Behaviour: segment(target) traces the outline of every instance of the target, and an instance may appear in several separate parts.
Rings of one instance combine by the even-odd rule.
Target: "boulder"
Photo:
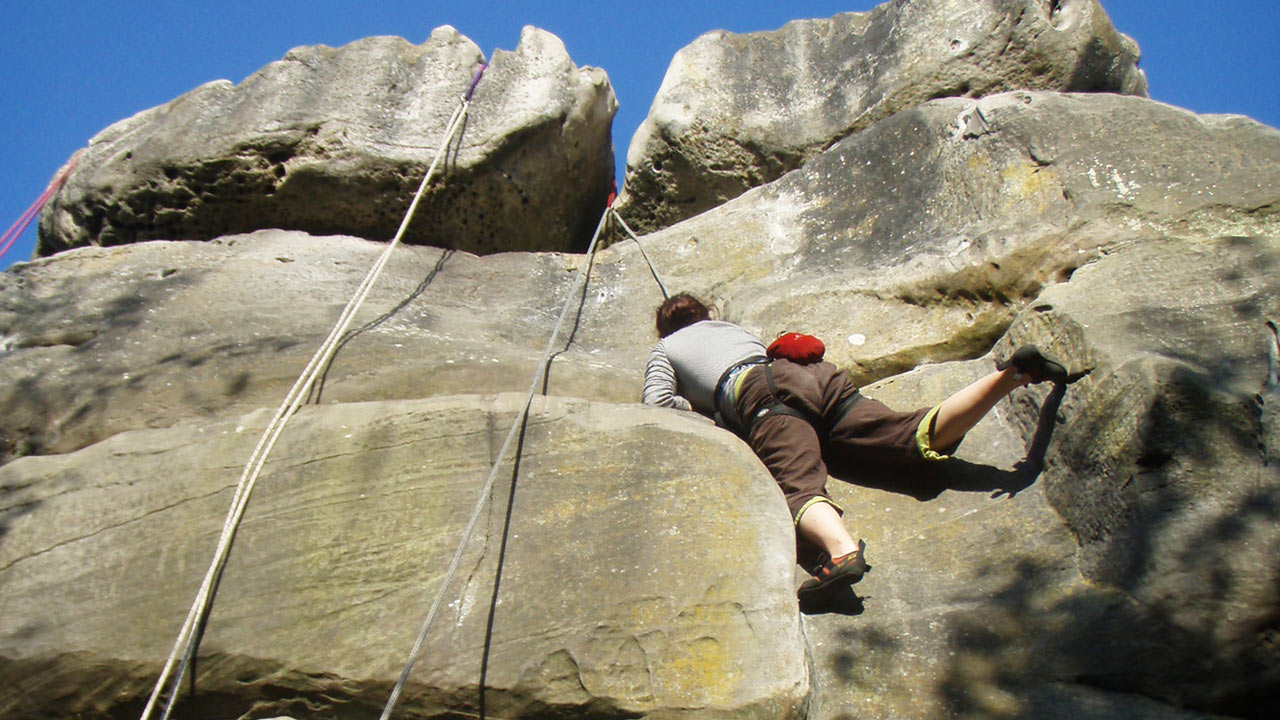
[[[237,85],[218,80],[102,130],[80,154],[78,165],[41,215],[37,255],[85,245],[109,246],[149,239],[206,239],[271,227],[389,241],[394,235],[483,56],[475,44],[446,25],[436,29],[422,46],[394,37],[366,38],[339,48],[316,46],[296,48]],[[405,235],[405,241],[478,251],[584,248],[608,194],[613,171],[610,123],[617,104],[604,71],[574,66],[558,37],[527,26],[515,52],[497,51],[477,88],[465,125],[441,161],[449,180],[433,182]]]
[[[1280,131],[1239,116],[1198,115],[1144,98],[1107,94],[1071,94],[1017,91],[979,99],[943,98],[894,115],[834,145],[800,169],[718,208],[640,239],[670,289],[686,289],[718,301],[725,316],[771,338],[784,331],[803,330],[826,340],[828,357],[863,385],[929,363],[981,356],[998,340],[1015,316],[1046,287],[1070,278],[1075,269],[1118,246],[1165,237],[1272,236],[1280,234]],[[654,297],[655,285],[632,241],[608,248],[628,263],[622,275],[632,296]],[[579,335],[591,346],[608,335],[587,330]],[[628,292],[610,283],[610,298]]]
[[[1280,475],[1275,466],[1275,337],[1269,326],[1280,313],[1279,242],[1270,239],[1166,240],[1123,247],[1078,269],[1069,282],[1050,287],[1022,313],[988,358],[926,366],[863,390],[897,407],[928,406],[983,374],[1021,342],[1038,342],[1086,377],[1055,394],[1038,387],[1017,391],[971,432],[952,464],[940,467],[935,483],[909,486],[896,477],[850,473],[831,487],[852,531],[866,537],[873,571],[855,588],[862,599],[805,618],[815,667],[813,718],[862,717],[1205,717],[1188,708],[1243,717],[1266,717],[1267,700],[1280,690],[1276,649],[1280,567]]]
[[[718,301],[725,316],[769,338],[784,330],[805,330],[826,339],[829,357],[863,385],[929,363],[983,355],[1038,292],[1115,246],[1167,235],[1280,235],[1280,132],[1237,116],[1200,116],[1142,98],[1014,92],[979,100],[942,99],[894,116],[832,147],[798,171],[692,220],[640,239],[670,291],[689,290]],[[146,243],[120,248],[88,248],[14,267],[0,278],[0,367],[20,391],[0,396],[0,453],[67,452],[126,429],[167,426],[186,419],[224,417],[278,404],[331,327],[381,247],[375,242],[263,230],[210,243]],[[527,389],[582,256],[509,253],[478,257],[462,251],[399,247],[313,398],[323,403]],[[653,340],[652,310],[663,299],[634,242],[627,241],[598,252],[551,366],[549,392],[619,403],[638,399],[642,369]]]
[[[894,0],[865,13],[843,13],[827,19],[793,21],[777,31],[739,34],[717,31],[702,36],[675,55],[647,117],[635,134],[628,149],[626,183],[617,207],[637,232],[654,231],[709,209],[795,169],[837,141],[901,111],[942,96],[978,97],[1016,89],[1122,93],[1146,96],[1145,76],[1137,67],[1139,52],[1135,42],[1115,30],[1097,0],[1005,0],[977,3],[966,0]]]
[[[808,676],[791,578],[794,548],[791,525],[780,491],[744,444],[693,415],[638,406],[538,397],[521,438],[518,465],[507,457],[401,699],[399,717],[560,715],[602,717],[803,717]],[[404,664],[523,396],[513,394],[307,408],[298,413],[267,464],[240,528],[201,643],[193,698],[179,705],[176,716],[371,716],[380,711]],[[124,433],[74,454],[17,460],[0,469],[0,679],[0,713],[7,717],[118,717],[138,714],[172,645],[212,554],[240,469],[270,414],[261,411],[234,420]]]
[[[83,248],[15,267],[0,276],[0,364],[14,391],[0,394],[0,462],[16,455],[70,452],[127,429],[168,426],[194,419],[228,418],[262,407],[278,406],[330,331],[384,245],[355,238],[266,230],[207,242],[145,242],[114,248]],[[309,402],[328,403],[528,390],[582,258],[578,255],[509,253],[480,257],[466,252],[418,246],[399,246],[310,395]],[[636,400],[648,340],[645,323],[635,320],[620,327],[612,344],[583,347],[556,356],[548,381],[552,393],[624,402]],[[561,348],[568,344],[571,327],[564,328]]]
[[[1251,717],[1280,691],[1280,472],[1277,463],[1278,350],[1275,328],[1280,315],[1280,243],[1278,239],[1230,238],[1137,245],[1121,249],[1097,264],[1079,269],[1069,285],[1047,289],[1009,337],[1035,339],[1053,333],[1062,352],[1093,371],[1064,402],[1063,440],[1049,455],[1045,495],[1080,544],[1077,559],[1082,576],[1093,586],[1116,590],[1133,604],[1162,659],[1149,665],[1114,664],[1111,676],[1094,666],[1100,684],[1122,682],[1178,702]]]
[[[196,668],[197,697],[179,713],[211,717],[372,715],[385,699],[520,397],[499,394],[541,386],[515,468],[506,468],[401,709],[415,716],[802,717],[1265,717],[1277,689],[1280,385],[1276,267],[1280,254],[1280,132],[1236,116],[1201,116],[1130,95],[1014,91],[977,98],[938,98],[869,123],[787,174],[702,214],[639,239],[668,289],[694,291],[764,338],[785,330],[813,331],[870,395],[903,409],[937,403],[1026,341],[1040,344],[1084,377],[1064,390],[1022,389],[996,407],[931,482],[906,487],[894,475],[840,470],[831,488],[853,533],[867,539],[872,570],[852,594],[800,618],[794,598],[796,549],[779,493],[744,444],[695,416],[635,406],[660,292],[635,242],[616,243],[591,258],[559,252],[478,254],[457,248],[401,246],[271,461],[234,549]],[[0,273],[0,434],[0,713],[22,717],[120,717],[139,710],[204,570],[236,476],[260,430],[383,246],[368,238],[264,229],[207,241],[173,240],[73,249]],[[534,376],[564,301],[571,311],[546,375]],[[1092,4],[1057,2],[1060,22],[1075,22]],[[571,279],[586,264],[591,281],[576,292]]]

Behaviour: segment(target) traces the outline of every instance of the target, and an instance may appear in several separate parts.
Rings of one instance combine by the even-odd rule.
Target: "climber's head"
[[[697,322],[710,319],[710,308],[688,293],[680,293],[669,298],[658,307],[656,314],[656,327],[660,337],[665,337],[687,326]]]

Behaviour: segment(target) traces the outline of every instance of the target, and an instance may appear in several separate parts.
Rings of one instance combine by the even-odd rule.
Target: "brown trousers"
[[[897,467],[912,471],[921,471],[926,462],[916,442],[917,429],[930,410],[926,408],[908,412],[895,411],[877,401],[863,396],[843,418],[835,418],[837,406],[858,392],[844,372],[827,362],[803,365],[775,359],[770,365],[780,401],[814,419],[814,423],[791,415],[770,414],[756,422],[747,441],[780,485],[795,521],[814,500],[831,501],[827,492],[828,462],[855,472],[858,466]],[[742,418],[751,418],[776,400],[767,382],[765,366],[752,367],[740,384],[734,407]]]

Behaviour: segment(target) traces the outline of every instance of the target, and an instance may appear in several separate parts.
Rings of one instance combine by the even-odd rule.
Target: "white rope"
[[[464,529],[458,546],[412,648],[405,666],[380,716],[380,720],[388,720],[400,696],[447,590],[452,581],[485,503],[491,492],[500,467],[518,431],[525,422],[539,383],[546,371],[562,326],[585,278],[592,261],[599,236],[608,218],[611,207],[603,213],[587,249],[584,261],[578,269],[574,282],[549,339],[542,358],[535,372],[524,403],[517,415],[494,462],[471,515]]]
[[[619,222],[621,226],[636,244],[640,251],[661,291],[665,300],[670,298],[668,293],[654,266],[639,239],[616,210],[610,208],[613,217]]]
[[[164,708],[162,720],[168,719],[188,665],[195,652],[195,630],[201,618],[205,616],[212,601],[212,591],[225,565],[231,543],[261,469],[292,414],[299,408],[320,371],[335,352],[340,338],[350,325],[406,231],[429,182],[469,108],[469,99],[464,97],[453,113],[436,154],[415,195],[394,238],[388,244],[363,280],[327,338],[317,351],[286,397],[263,434],[245,467],[233,497],[213,559],[171,652],[140,719],[149,720],[159,697],[167,684],[179,655],[183,657]]]

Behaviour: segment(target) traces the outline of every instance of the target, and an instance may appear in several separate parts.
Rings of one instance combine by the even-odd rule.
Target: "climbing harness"
[[[44,192],[22,213],[18,219],[0,238],[0,258],[2,258],[40,212],[48,201],[62,186],[78,162],[80,155],[76,153],[58,175],[50,183]]]
[[[809,421],[824,439],[830,432],[863,397],[857,390],[837,404],[829,420],[819,415],[815,415],[786,403],[781,397],[773,375],[771,364],[765,364],[764,369],[766,380],[773,402],[760,410],[748,421],[747,436],[755,423],[773,414],[788,415]]]
[[[713,398],[715,412],[714,419],[717,425],[737,434],[745,440],[749,439],[749,432],[743,432],[744,423],[735,410],[732,401],[735,394],[733,388],[746,371],[757,365],[761,365],[768,362],[767,357],[752,357],[727,368],[721,375],[716,383]]]
[[[160,697],[172,679],[172,688],[166,699],[161,720],[168,720],[185,673],[196,652],[198,632],[211,607],[213,590],[217,585],[226,563],[231,543],[261,469],[289,419],[301,405],[314,381],[333,353],[406,231],[422,197],[441,160],[468,112],[473,93],[487,66],[483,63],[476,71],[466,93],[453,113],[434,157],[395,235],[368,272],[327,337],[297,380],[265,430],[244,469],[225,520],[214,557],[152,693],[139,719],[149,720]]]
[[[726,370],[718,383],[715,395],[717,407],[716,421],[749,443],[752,430],[758,422],[772,415],[783,415],[799,418],[813,426],[821,438],[826,438],[834,428],[863,397],[856,389],[851,395],[837,404],[829,419],[789,404],[782,398],[773,376],[772,358],[751,358]],[[759,408],[752,416],[739,418],[727,404],[731,396],[725,387],[741,373],[757,365],[762,366],[770,393],[771,401]]]

